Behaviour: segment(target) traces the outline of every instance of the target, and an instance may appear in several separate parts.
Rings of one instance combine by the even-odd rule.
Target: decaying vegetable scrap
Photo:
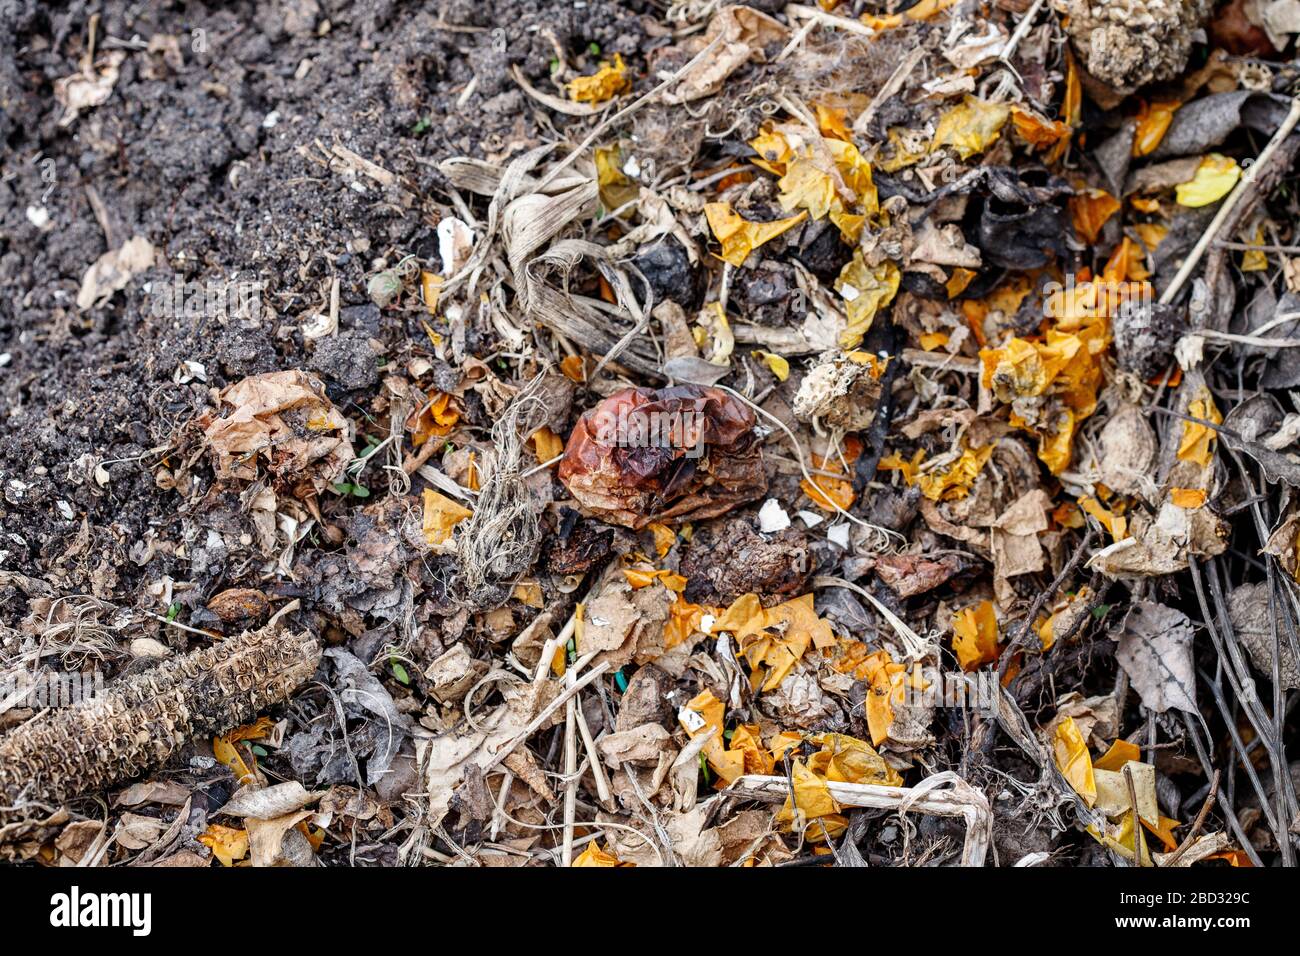
[[[721,4],[676,0],[656,7],[483,8],[469,24],[418,20],[382,53],[383,106],[352,113],[286,105],[221,150],[220,176],[238,201],[242,176],[312,225],[281,235],[278,212],[238,205],[240,230],[257,223],[260,304],[202,325],[151,307],[142,329],[169,344],[142,418],[65,457],[54,432],[87,409],[80,399],[30,422],[42,472],[0,472],[0,677],[49,681],[94,667],[114,677],[101,698],[44,711],[20,693],[0,695],[0,853],[48,864],[579,866],[1295,866],[1300,850],[1295,694],[1300,690],[1300,81],[1297,4],[1275,0],[991,0]],[[131,326],[169,281],[225,281],[235,241],[209,247],[191,223],[122,222],[86,180],[97,246],[76,295],[24,293],[59,316],[40,342]],[[58,121],[87,158],[126,120],[115,86],[142,74],[167,84],[181,48],[122,40],[53,77]],[[285,22],[299,82],[313,83],[303,49],[359,36],[350,20],[319,22],[302,3]],[[33,205],[26,220],[42,242],[52,211]],[[246,97],[223,83],[202,88],[216,101]],[[23,521],[50,513],[49,541]]]
[[[744,403],[722,391],[694,384],[658,390],[630,389],[614,394],[583,415],[569,438],[557,475],[587,513],[637,530],[649,524],[713,518],[761,496],[767,490],[761,450],[755,434],[755,415]]]

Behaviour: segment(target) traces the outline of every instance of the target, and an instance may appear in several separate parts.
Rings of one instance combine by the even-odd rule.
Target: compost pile
[[[1,132],[7,139],[0,273],[7,443],[0,451],[0,754],[31,772],[0,774],[0,856],[47,865],[854,866],[1293,866],[1300,833],[1294,706],[1300,675],[1300,265],[1296,233],[1300,5],[1284,0],[897,2],[593,4],[589,16],[538,5],[440,5],[410,15],[301,0],[191,23],[47,15],[14,3]],[[25,690],[91,671],[106,678],[102,701],[50,704]],[[167,188],[153,198],[135,177],[156,168]],[[220,148],[182,137],[229,128]]]

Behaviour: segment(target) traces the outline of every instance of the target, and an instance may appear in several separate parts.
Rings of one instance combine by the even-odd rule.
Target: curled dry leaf
[[[275,483],[299,499],[319,494],[340,478],[346,465],[353,459],[352,426],[327,397],[323,383],[312,375],[297,369],[252,376],[226,388],[219,395],[219,409],[207,411],[197,419],[213,458],[214,468],[219,478],[254,481],[262,467]]]
[[[155,248],[145,237],[136,235],[121,246],[102,255],[85,273],[77,297],[77,305],[80,310],[103,306],[115,292],[125,288],[134,276],[153,267],[155,259]]]
[[[110,50],[102,57],[93,68],[88,68],[73,75],[56,80],[54,86],[54,96],[66,111],[59,121],[59,126],[64,127],[71,125],[81,111],[101,105],[110,97],[118,80],[122,63],[127,55],[123,50]]]
[[[789,35],[787,28],[778,21],[748,6],[728,5],[713,16],[703,36],[690,38],[681,45],[680,51],[687,59],[697,54],[711,43],[718,41],[713,53],[688,71],[678,84],[664,96],[666,102],[673,104],[685,103],[716,93],[733,73],[747,62],[763,58],[765,48],[774,43],[786,41]]]

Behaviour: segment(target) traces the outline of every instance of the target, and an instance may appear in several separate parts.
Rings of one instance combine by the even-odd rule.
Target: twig
[[[854,19],[836,16],[819,9],[798,4],[789,4],[784,8],[784,12],[787,16],[815,21],[819,24],[828,27],[854,33],[868,38],[876,35],[875,30]]]
[[[1194,842],[1201,831],[1219,791],[1220,772],[1215,770],[1213,776],[1210,790],[1190,830],[1181,843],[1163,863],[1164,867],[1173,867]]]
[[[683,66],[654,88],[621,110],[599,123],[579,145],[563,159],[557,162],[535,188],[534,192],[542,192],[561,172],[574,162],[611,126],[635,111],[682,78],[688,72],[705,59],[723,39],[724,34],[720,33]]]
[[[565,788],[563,809],[564,821],[562,865],[567,868],[572,865],[578,779],[577,767],[576,692],[566,702],[566,715],[564,733],[564,760]],[[567,683],[572,687],[575,683],[572,669],[566,676]]]
[[[1026,646],[1028,637],[1035,619],[1042,608],[1076,569],[1086,553],[1093,537],[1094,529],[1089,525],[1082,540],[1072,556],[1046,590],[1039,593],[1027,614],[1016,637],[1003,651],[999,669],[999,678],[1005,675],[1015,651]]]
[[[602,803],[608,804],[611,798],[611,793],[609,779],[596,747],[596,743],[581,705],[581,695],[575,697],[578,729],[589,759],[590,765],[597,789],[597,795]]]
[[[493,756],[491,760],[483,769],[485,773],[494,768],[517,747],[529,737],[577,692],[604,674],[609,668],[609,662],[605,661],[596,666],[584,676],[577,679],[572,687],[567,688],[548,705],[518,734],[505,743]]]
[[[951,772],[944,772],[924,779],[914,787],[893,787],[880,785],[832,782],[827,784],[831,797],[843,806],[864,807],[893,810],[902,814],[912,810],[934,815],[962,817],[966,821],[967,831],[960,865],[974,867],[983,865],[991,837],[992,813],[985,795]],[[789,794],[789,783],[785,777],[772,775],[745,775],[736,780],[728,793],[772,800],[784,800]],[[952,789],[938,789],[949,783]]]
[[[1196,269],[1205,253],[1215,239],[1235,207],[1246,194],[1251,191],[1262,170],[1267,168],[1278,149],[1300,120],[1300,99],[1293,98],[1289,112],[1283,122],[1257,159],[1244,173],[1234,189],[1223,202],[1218,211],[1169,285],[1159,299],[1160,304],[1171,304]]]
[[[1010,67],[1009,59],[1032,26],[1046,0],[1035,0],[1034,4],[1024,15],[1019,22],[1015,30],[1004,47],[998,58]]]
[[[865,134],[868,125],[878,106],[896,94],[924,56],[925,49],[918,45],[911,50],[856,119],[853,125],[853,133],[859,136]]]
[[[1146,855],[1146,843],[1137,804],[1136,788],[1133,780],[1131,767],[1126,764],[1123,768],[1123,773],[1130,801],[1131,818],[1134,837],[1134,865],[1141,868],[1145,865],[1143,860]]]

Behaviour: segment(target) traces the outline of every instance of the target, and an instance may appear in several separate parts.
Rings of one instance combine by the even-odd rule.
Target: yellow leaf
[[[1125,235],[1112,253],[1103,269],[1102,278],[1103,283],[1109,283],[1108,290],[1126,291],[1130,280],[1145,280],[1150,274],[1145,265],[1144,258],[1137,243]]]
[[[836,642],[829,624],[815,613],[813,594],[807,594],[767,609],[763,608],[757,596],[751,593],[742,596],[716,616],[713,632],[731,632],[748,661],[754,678],[765,677],[760,690],[767,691],[777,688],[811,646],[821,649],[835,646]]]
[[[582,355],[567,355],[559,364],[561,372],[572,381],[578,384],[583,384],[586,380],[586,366]]]
[[[716,609],[686,601],[679,591],[669,610],[669,618],[665,625],[664,634],[664,649],[670,649],[683,643],[695,633],[704,631],[703,620],[706,614],[712,614],[716,617]]]
[[[877,746],[886,740],[894,718],[893,703],[902,701],[907,669],[901,664],[894,662],[887,650],[882,649],[872,653],[863,659],[860,666],[861,678],[867,682],[868,690],[864,704],[872,744]]]
[[[1090,244],[1095,243],[1102,229],[1111,216],[1121,208],[1121,202],[1103,189],[1089,188],[1070,198],[1069,205],[1075,230],[1081,240]]]
[[[809,768],[829,782],[838,782],[887,786],[901,786],[903,781],[898,772],[888,765],[871,744],[851,736],[829,732],[805,737],[806,742],[818,744],[823,748],[809,758]]]
[[[641,588],[646,587],[654,583],[661,571],[639,568],[624,568],[623,571],[626,579],[633,590],[637,590]]]
[[[878,156],[877,161],[878,167],[888,173],[894,173],[923,159],[929,153],[929,144],[924,134],[920,131],[895,127],[891,127],[888,132],[888,141],[889,147],[883,159]]]
[[[262,739],[270,735],[274,728],[275,723],[271,718],[264,716],[251,723],[238,727],[224,735],[224,739],[231,742]]]
[[[455,525],[471,516],[472,512],[441,493],[431,489],[425,489],[423,493],[423,533],[430,546],[439,546],[449,541]]]
[[[221,736],[214,737],[213,742],[214,755],[219,762],[232,769],[240,786],[255,778],[256,760],[252,769],[249,767],[241,751],[236,745],[240,742],[264,738],[272,732],[275,723],[268,717],[261,717],[252,723],[238,727]]]
[[[635,867],[634,863],[623,863],[615,856],[599,847],[597,842],[593,840],[588,844],[580,855],[573,859],[570,867]]]
[[[847,323],[840,337],[840,346],[845,349],[854,349],[860,344],[879,309],[892,301],[900,286],[901,274],[894,262],[886,260],[876,266],[868,266],[863,259],[862,252],[858,247],[853,257],[843,268],[834,285],[844,301]]]
[[[782,234],[806,219],[808,214],[805,210],[792,217],[772,222],[750,222],[736,213],[729,203],[707,203],[704,208],[707,220],[714,235],[722,247],[721,259],[737,267],[742,265],[753,250]]]
[[[1214,458],[1210,447],[1217,434],[1214,429],[1196,422],[1184,421],[1182,438],[1177,453],[1178,459],[1195,462],[1203,467],[1208,466]],[[1189,403],[1187,414],[1191,417],[1201,419],[1216,425],[1222,424],[1222,417],[1208,392],[1203,389],[1200,397]]]
[[[1152,253],[1168,234],[1168,227],[1162,224],[1154,223],[1140,223],[1133,226],[1133,230],[1138,236],[1148,253]]]
[[[930,148],[931,153],[942,146],[949,146],[956,150],[961,159],[966,159],[989,148],[997,139],[1010,114],[1010,107],[1006,104],[988,102],[967,94],[962,103],[947,110],[940,118]]]
[[[728,754],[723,735],[723,722],[726,707],[707,688],[690,701],[684,708],[692,714],[679,714],[679,721],[691,739],[713,730],[713,734],[701,751],[710,767],[728,784],[743,773],[743,754]]]
[[[423,271],[421,275],[421,283],[424,302],[428,311],[432,315],[436,315],[441,289],[444,281],[443,277],[431,272]]]
[[[1084,800],[1091,807],[1096,801],[1097,791],[1091,759],[1086,743],[1073,718],[1067,716],[1057,723],[1054,742],[1055,759],[1058,767],[1069,784]]]
[[[971,486],[982,470],[992,453],[994,446],[988,445],[977,449],[965,448],[960,457],[942,471],[936,470],[918,475],[916,482],[925,496],[933,501],[949,501],[964,498],[969,492]]]
[[[926,20],[955,4],[959,0],[920,0],[909,9],[901,13],[887,15],[863,14],[860,18],[863,24],[875,30],[880,31],[897,28],[905,23]]]
[[[213,749],[214,755],[218,762],[228,767],[235,774],[238,785],[242,785],[250,781],[255,776],[254,771],[247,764],[239,750],[235,745],[236,741],[232,740],[228,737],[217,736],[213,740]]]
[[[1140,749],[1134,744],[1126,740],[1116,739],[1106,753],[1093,764],[1094,769],[1120,772],[1124,764],[1133,761],[1140,761]]]
[[[778,200],[783,210],[787,212],[800,208],[805,209],[813,219],[826,218],[833,206],[842,209],[832,176],[817,167],[811,159],[799,159],[790,165],[789,169],[778,182],[779,191]]]
[[[855,499],[852,483],[844,477],[832,477],[826,474],[814,474],[811,480],[807,479],[801,480],[800,487],[817,506],[825,510],[838,513],[839,510],[847,510],[853,503]],[[811,458],[814,471],[821,472],[833,472],[839,475],[845,474],[838,458],[827,458],[814,454]]]
[[[812,219],[829,218],[840,230],[845,242],[856,243],[868,217],[878,212],[878,198],[870,167],[852,142],[835,139],[824,140],[819,151],[807,148],[788,165],[778,184],[780,191],[777,199],[784,210],[805,209]],[[826,164],[825,156],[830,156],[830,165]]]
[[[1178,820],[1159,815],[1158,826],[1154,826],[1145,819],[1141,819],[1142,825],[1160,840],[1166,852],[1176,849],[1178,845],[1178,841],[1172,830],[1184,826]]]
[[[837,513],[841,510],[846,511],[850,508],[856,497],[850,482],[843,479],[832,478],[822,475],[816,475],[811,482],[807,479],[801,480],[800,487],[816,505],[824,510]]]
[[[758,135],[748,143],[760,156],[752,162],[761,168],[778,176],[784,175],[789,164],[794,157],[794,153],[784,135],[774,130],[770,123],[764,123]]]
[[[1062,113],[1065,122],[1073,128],[1077,128],[1081,120],[1082,88],[1081,78],[1072,52],[1067,48],[1065,52],[1067,65],[1066,83]]]
[[[947,344],[950,338],[949,333],[940,331],[921,334],[919,341],[922,348],[926,351],[932,351]]]
[[[1131,156],[1138,157],[1149,155],[1156,149],[1170,126],[1174,113],[1181,104],[1170,101],[1159,101],[1148,104],[1143,103],[1138,116]]]
[[[512,596],[526,606],[539,609],[545,606],[543,592],[539,583],[535,581],[517,582],[512,591]]]
[[[815,105],[815,110],[819,131],[826,137],[848,143],[852,142],[851,132],[846,124],[847,109],[840,107],[830,106],[819,103]]]
[[[878,464],[878,470],[895,470],[900,472],[906,484],[911,485],[917,481],[917,470],[924,459],[925,453],[923,449],[918,449],[910,461],[904,459],[897,453],[882,457]]]
[[[603,102],[622,92],[630,86],[630,82],[626,76],[626,67],[620,54],[616,54],[613,64],[602,61],[596,73],[590,76],[577,77],[568,84],[569,95],[574,101],[594,103]]]
[[[838,813],[839,807],[832,797],[826,781],[820,778],[799,760],[793,760],[792,765],[791,776],[793,784],[793,806],[791,796],[787,796],[785,804],[776,817],[777,822],[793,826],[796,822],[796,806],[800,823]]]
[[[745,725],[741,724],[734,729],[728,748],[729,752],[741,754],[741,765],[744,773],[765,775],[772,773],[776,760],[761,743],[761,727],[756,724]]]
[[[249,837],[247,831],[218,824],[210,824],[205,832],[197,837],[198,841],[212,850],[214,856],[225,866],[230,867],[237,861],[243,860],[249,852]]]
[[[639,198],[639,188],[626,175],[622,170],[622,152],[618,146],[598,147],[594,154],[600,200],[606,211],[617,210]]]
[[[1202,507],[1207,499],[1206,491],[1202,489],[1174,488],[1171,491],[1171,501],[1176,507],[1192,510]]]
[[[548,462],[564,453],[564,441],[548,427],[543,426],[531,435],[538,462]]]
[[[762,362],[773,374],[779,381],[784,382],[789,378],[790,368],[788,360],[778,354],[756,350],[750,353],[755,358]]]
[[[1243,252],[1241,267],[1242,271],[1263,271],[1267,269],[1269,264],[1267,256],[1261,249],[1248,249]],[[1251,241],[1255,246],[1262,246],[1266,239],[1263,227],[1259,226],[1256,230]]]
[[[1192,180],[1178,185],[1175,192],[1176,202],[1186,207],[1201,207],[1216,202],[1228,194],[1237,183],[1242,174],[1242,170],[1235,160],[1217,153],[1211,153],[1202,159]]]
[[[652,533],[657,554],[661,559],[668,553],[676,542],[677,534],[672,528],[662,523],[654,522],[649,525],[649,529]]]
[[[954,635],[952,642],[953,649],[963,670],[970,671],[986,664],[995,662],[998,658],[998,626],[995,611],[990,601],[984,600],[977,605],[963,609],[954,616],[952,624]]]
[[[1016,132],[1028,143],[1036,149],[1040,150],[1056,145],[1071,134],[1071,127],[1067,123],[1051,120],[1029,109],[1017,105],[1012,107],[1011,116]]]
[[[412,444],[417,448],[434,437],[444,437],[450,434],[459,420],[459,411],[451,404],[452,396],[443,392],[434,392],[426,405],[416,411],[407,421],[406,427],[412,431]]]
[[[1122,540],[1128,536],[1126,519],[1106,508],[1097,498],[1089,496],[1079,499],[1078,504],[1086,512],[1096,518],[1111,535],[1114,541]]]
[[[1073,436],[1077,425],[1095,411],[1097,393],[1102,381],[1101,359],[1109,343],[1109,328],[1103,313],[1113,305],[1108,296],[1099,306],[1101,282],[1085,282],[1049,297],[1045,304],[1049,317],[1055,320],[1041,342],[1012,337],[1002,348],[981,350],[982,383],[1001,402],[1014,405],[1010,424],[1033,431],[1039,436],[1039,457],[1054,474],[1060,474],[1070,463]],[[1057,401],[1021,403],[1017,400],[1047,395]]]
[[[949,299],[954,298],[962,293],[969,285],[972,280],[978,275],[977,271],[961,267],[955,267],[952,275],[944,285]]]

